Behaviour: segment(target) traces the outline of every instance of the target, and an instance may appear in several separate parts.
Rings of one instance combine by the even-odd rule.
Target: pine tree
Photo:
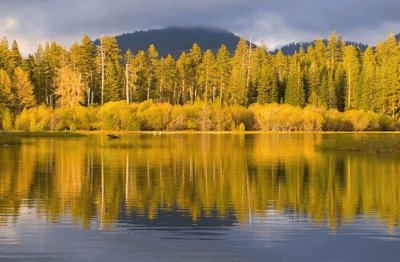
[[[251,78],[251,83],[255,86],[256,90],[254,100],[249,96],[250,103],[256,102],[261,104],[266,103],[278,102],[278,76],[272,60],[267,51],[265,47],[261,46],[255,50],[254,54],[253,65],[253,75]]]
[[[315,60],[313,61],[312,61],[310,66],[308,69],[307,74],[306,76],[309,87],[309,103],[317,106],[322,104],[321,98],[320,93],[321,95],[321,73]]]
[[[67,61],[67,54],[66,50],[55,42],[50,43],[46,43],[41,62],[44,70],[43,74],[44,80],[44,85],[45,101],[47,105],[54,106],[54,97],[53,95],[55,86],[54,79],[57,71],[61,66],[61,65]]]
[[[147,95],[148,81],[149,71],[147,66],[146,55],[143,50],[139,50],[136,55],[129,63],[129,76],[130,84],[132,92],[132,97],[131,101],[140,102],[138,101],[143,101],[147,99]]]
[[[256,86],[258,86],[257,95],[257,102],[260,103],[269,103],[278,102],[278,78],[275,70],[273,67],[273,65],[268,63],[268,64],[263,65],[261,69],[261,76],[260,83]]]
[[[246,41],[242,38],[239,42],[235,52],[234,58],[233,56],[232,61],[232,71],[229,86],[227,90],[228,96],[228,100],[229,104],[247,105],[248,99],[247,95],[248,93],[247,87],[248,61],[248,54],[249,54],[247,45]]]
[[[175,63],[175,61],[171,55],[169,55],[164,59],[162,61],[162,69],[160,75],[160,96],[159,101],[161,102],[165,102],[167,101],[172,104],[175,104],[177,100],[177,69]]]
[[[279,51],[275,57],[274,61],[278,76],[278,99],[279,103],[283,103],[285,99],[286,83],[287,79],[288,67],[288,63],[287,59],[281,50],[279,50]]]
[[[22,58],[17,42],[14,40],[12,43],[10,52],[9,53],[9,68],[10,72],[13,72],[16,67],[21,67],[23,66],[22,62]]]
[[[231,63],[231,58],[228,50],[226,46],[222,45],[218,51],[217,53],[216,62],[216,67],[217,81],[216,85],[218,90],[216,92],[218,95],[221,106],[223,102],[224,100],[225,102],[225,96],[226,98],[225,92],[229,84],[229,82],[231,75],[232,68]],[[213,100],[215,100],[214,93],[213,95]]]
[[[6,37],[4,37],[4,38],[0,40],[0,69],[8,70],[9,68],[9,59],[10,55],[8,41]]]
[[[201,64],[199,66],[199,72],[198,81],[199,91],[203,94],[202,96],[203,100],[207,101],[211,101],[215,98],[216,90],[218,84],[217,67],[216,60],[211,50],[207,50],[204,54]]]
[[[329,108],[336,109],[338,106],[337,95],[338,91],[337,93],[338,88],[341,88],[335,85],[335,76],[337,75],[338,71],[337,69],[335,72],[335,75],[331,75],[332,73],[332,71],[327,71],[327,82],[326,99],[324,104],[325,104],[327,108]]]
[[[264,45],[258,47],[253,51],[251,53],[251,70],[247,70],[252,74],[248,76],[247,90],[248,88],[248,103],[251,104],[255,103],[259,99],[259,95],[264,96],[264,93],[260,94],[258,92],[265,87],[264,83],[266,70],[265,69],[269,59],[268,54],[266,49]]]
[[[390,115],[395,116],[399,114],[400,100],[400,83],[399,65],[400,61],[399,56],[400,50],[399,43],[396,39],[394,34],[392,32],[386,41],[377,45],[377,59],[378,63],[377,72],[377,78],[378,82],[377,89],[377,93],[379,97],[377,100],[380,111],[386,113]]]
[[[84,35],[81,41],[81,45],[76,43],[71,46],[69,53],[69,60],[73,67],[73,69],[77,71],[81,74],[84,85],[88,88],[86,98],[86,104],[91,104],[95,102],[96,98],[98,102],[100,97],[95,97],[96,91],[96,79],[98,78],[96,72],[96,49],[94,43],[88,35]]]
[[[354,46],[351,45],[344,48],[343,59],[343,64],[346,71],[347,85],[346,98],[346,109],[358,108],[359,104],[359,99],[360,93],[359,95],[360,72],[360,64],[358,56],[358,52]]]
[[[147,100],[152,99],[150,98],[155,98],[155,94],[157,90],[158,85],[159,69],[160,64],[159,59],[159,54],[154,45],[150,45],[150,46],[146,53],[147,57],[148,76],[147,95]]]
[[[104,103],[106,103],[112,101],[118,101],[122,99],[122,93],[124,89],[122,88],[123,84],[121,80],[121,67],[117,65],[114,65],[110,60],[106,65],[107,70],[106,71],[105,75],[104,90]]]
[[[196,98],[197,98],[198,94],[198,86],[197,86],[199,74],[199,67],[201,63],[202,57],[202,52],[200,47],[195,43],[194,43],[189,53],[188,52],[188,56],[190,63],[188,68],[189,78],[189,83],[190,90],[189,88],[190,101],[193,103]]]
[[[122,94],[123,94],[124,89],[122,80],[124,75],[124,71],[121,67],[121,58],[119,46],[117,41],[115,37],[107,36],[102,36],[100,40],[100,44],[97,49],[97,57],[96,61],[97,67],[97,73],[101,80],[100,99],[100,103],[105,103],[109,101],[117,101],[123,98]]]
[[[24,71],[21,67],[18,67],[14,69],[12,80],[12,88],[15,94],[17,99],[16,100],[17,103],[15,107],[19,109],[19,111],[20,111],[25,108],[30,108],[36,106],[37,103],[34,95],[33,86],[29,79],[29,77],[28,73]]]
[[[285,103],[290,104],[296,106],[301,106],[301,107],[305,105],[305,97],[304,80],[299,59],[299,58],[295,56],[292,60],[290,65],[290,69],[288,75],[287,85],[285,95]]]
[[[342,112],[345,111],[346,103],[346,94],[347,86],[346,71],[343,65],[343,63],[340,63],[337,68],[335,74],[334,78],[334,82],[336,93],[336,101],[337,105],[336,106],[338,110]]]
[[[14,104],[14,100],[15,98],[13,93],[12,90],[11,80],[6,70],[2,69],[0,69],[0,104],[7,107],[12,107]]]
[[[376,64],[374,52],[372,48],[368,47],[366,51],[363,53],[362,64],[361,78],[360,89],[361,96],[360,107],[365,110],[372,110],[377,111],[377,99],[376,92],[377,94],[376,85]]]
[[[342,55],[342,51],[344,44],[343,39],[339,36],[338,36],[336,32],[333,32],[328,39],[328,44],[326,50],[326,54],[328,62],[328,69],[329,69],[332,76],[334,76],[335,71],[338,65],[341,60]]]
[[[128,104],[129,103],[133,101],[133,93],[132,86],[134,86],[133,81],[131,81],[136,79],[131,79],[132,73],[131,71],[133,67],[131,66],[134,62],[134,56],[131,50],[129,48],[125,53],[124,57],[125,67],[125,76],[124,81],[125,91],[125,95],[124,97]]]
[[[85,100],[86,87],[84,84],[80,73],[76,71],[69,65],[65,65],[57,70],[54,82],[56,88],[54,93],[56,96],[56,103],[58,107],[68,107],[82,105]]]
[[[191,80],[190,69],[190,59],[187,54],[184,51],[180,56],[177,62],[177,66],[179,75],[180,86],[180,90],[178,94],[178,99],[180,103],[185,104],[188,99],[188,83],[189,85]]]
[[[322,98],[322,81],[325,77],[325,81],[327,81],[326,75],[326,62],[324,57],[326,52],[325,45],[323,41],[318,38],[315,42],[315,47],[311,45],[308,49],[307,52],[308,68],[305,76],[308,86],[308,102],[313,105],[319,106],[320,105],[326,105],[325,100],[323,100],[327,98]],[[328,87],[324,92],[325,96],[327,93]]]

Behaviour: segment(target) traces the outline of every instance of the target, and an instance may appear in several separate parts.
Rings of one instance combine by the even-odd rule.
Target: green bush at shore
[[[269,104],[254,104],[247,108],[239,106],[221,106],[217,103],[212,104],[200,101],[191,104],[181,105],[173,105],[166,103],[157,103],[150,101],[128,104],[124,101],[106,103],[101,106],[52,108],[40,106],[24,110],[14,117],[7,108],[0,108],[1,129],[8,131],[23,131],[28,132],[78,130],[86,131],[97,130],[128,131],[182,131],[186,130],[205,131],[391,131],[398,130],[399,126],[395,119],[369,111],[359,110],[350,110],[342,113],[336,110],[309,106],[302,108],[289,105]]]

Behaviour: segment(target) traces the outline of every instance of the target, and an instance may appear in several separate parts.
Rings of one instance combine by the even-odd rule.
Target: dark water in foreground
[[[358,153],[315,150],[315,145],[341,135],[303,134],[259,135],[124,135],[121,140],[110,141],[100,135],[81,138],[24,138],[21,145],[8,146],[0,145],[0,261],[253,261],[400,261],[400,231],[398,226],[400,215],[400,155],[371,155]]]

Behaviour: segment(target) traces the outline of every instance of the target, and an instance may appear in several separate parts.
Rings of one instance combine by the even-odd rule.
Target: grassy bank
[[[400,134],[392,135],[384,135],[384,136],[372,133],[373,134],[360,134],[354,135],[344,134],[344,135],[328,137],[324,139],[322,139],[321,144],[317,145],[317,150],[328,151],[340,151],[372,153],[400,153]]]
[[[69,137],[83,137],[86,135],[82,132],[56,132],[52,131],[32,132],[13,131],[9,131],[7,132],[2,132],[0,133],[0,137],[6,137],[4,138],[15,137],[24,138],[33,137],[37,138],[46,137],[54,137],[58,138]]]

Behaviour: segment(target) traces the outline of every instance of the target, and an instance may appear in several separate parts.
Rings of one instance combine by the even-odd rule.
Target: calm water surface
[[[400,155],[374,155],[316,150],[316,145],[330,139],[338,139],[338,135],[304,134],[266,134],[259,135],[125,135],[119,140],[110,141],[100,135],[81,138],[22,138],[22,145],[0,146],[0,261],[243,261],[399,261],[400,253],[399,219],[400,215]]]

